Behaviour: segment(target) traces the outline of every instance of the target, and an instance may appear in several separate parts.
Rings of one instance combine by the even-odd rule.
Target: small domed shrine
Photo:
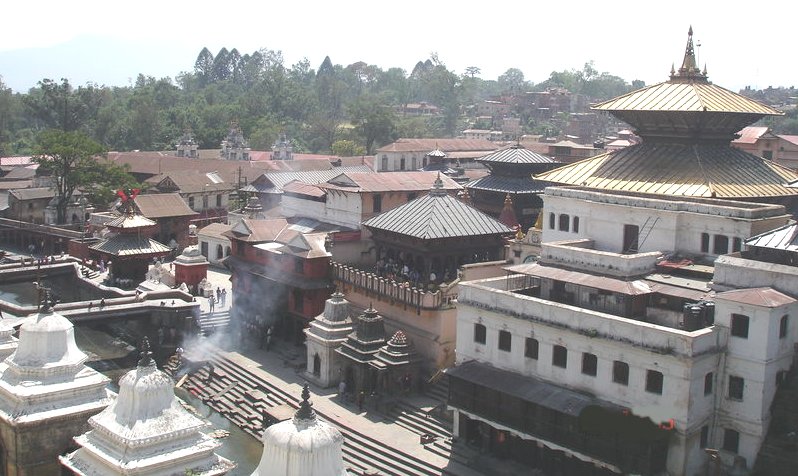
[[[268,427],[263,434],[263,451],[260,463],[251,476],[347,476],[348,474],[344,468],[342,448],[343,436],[337,429],[318,418],[309,401],[310,393],[306,383],[301,394],[303,399],[293,419],[287,420]]]
[[[371,363],[378,372],[378,388],[387,395],[392,395],[399,392],[410,393],[418,386],[420,370],[422,359],[416,352],[410,340],[402,330],[397,330],[384,346],[379,349]]]
[[[349,303],[341,292],[336,292],[325,302],[324,313],[316,317],[304,331],[307,337],[306,341],[307,353],[307,369],[305,374],[308,379],[324,388],[339,382],[342,377],[342,356],[334,350],[344,343],[353,329]]]
[[[60,474],[57,457],[70,448],[73,436],[84,432],[88,427],[87,420],[109,405],[111,393],[106,387],[110,379],[84,364],[88,357],[76,346],[73,323],[52,310],[53,303],[48,290],[39,313],[29,317],[21,326],[17,350],[0,364],[0,443],[3,447],[0,474]]]
[[[124,474],[147,476],[175,475],[190,474],[198,476],[211,476],[224,475],[233,468],[235,464],[213,452],[222,444],[199,431],[208,424],[183,408],[174,393],[174,382],[167,374],[159,370],[151,356],[148,342],[145,337],[142,347],[141,357],[136,368],[120,379],[118,398],[103,411],[89,420],[92,430],[74,439],[81,448],[60,458],[63,465],[79,476],[108,476]]]

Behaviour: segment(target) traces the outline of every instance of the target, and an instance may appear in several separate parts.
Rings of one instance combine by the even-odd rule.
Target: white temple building
[[[0,364],[0,468],[0,474],[28,475],[39,474],[59,474],[58,456],[70,448],[73,436],[87,430],[87,420],[107,406],[113,393],[106,389],[109,379],[84,364],[88,357],[76,346],[73,324],[60,314],[53,312],[49,294],[42,303],[40,312],[29,317],[21,326],[17,350]]]
[[[344,468],[342,448],[343,436],[336,428],[318,419],[309,401],[310,392],[306,383],[302,393],[303,400],[293,419],[284,421],[271,426],[264,431],[263,438],[264,448],[260,463],[251,476],[347,476],[348,474]]]
[[[167,374],[157,369],[149,351],[149,344],[145,338],[141,359],[136,369],[129,371],[120,381],[119,397],[103,411],[89,420],[92,430],[74,439],[81,448],[68,455],[60,457],[62,464],[78,475],[89,476],[133,475],[150,476],[165,476],[191,474],[197,476],[213,476],[224,475],[236,465],[213,452],[222,444],[199,430],[209,425],[183,408],[174,393],[174,382]]]
[[[307,337],[306,343],[307,353],[307,368],[305,376],[311,381],[324,388],[338,383],[342,379],[343,357],[334,350],[341,346],[353,330],[353,322],[350,315],[350,308],[349,303],[341,292],[336,292],[326,301],[323,314],[316,317],[304,331]]]
[[[0,316],[0,361],[4,360],[16,350],[18,345],[18,339],[12,336],[14,329],[10,326]]]

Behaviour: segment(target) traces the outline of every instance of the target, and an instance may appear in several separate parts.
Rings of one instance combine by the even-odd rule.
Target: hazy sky
[[[527,80],[540,83],[554,70],[579,69],[591,59],[597,68],[628,80],[640,79],[650,84],[666,80],[672,63],[681,63],[688,27],[693,26],[696,40],[700,41],[699,62],[707,65],[710,81],[735,91],[743,87],[789,86],[798,84],[798,63],[795,59],[794,3],[785,1],[740,2],[662,1],[518,1],[490,2],[427,0],[374,1],[346,0],[265,1],[245,2],[234,0],[221,1],[141,0],[134,2],[40,0],[26,1],[12,0],[4,4],[0,46],[0,73],[6,85],[23,92],[43,78],[67,78],[75,85],[91,82],[110,85],[128,85],[139,73],[160,78],[191,70],[198,53],[206,45],[215,55],[221,47],[237,48],[242,55],[263,48],[282,51],[287,66],[305,57],[316,70],[327,54],[335,64],[347,65],[357,61],[410,71],[417,61],[427,59],[433,51],[450,69],[462,74],[467,66],[479,66],[482,79],[495,79],[510,67],[522,70]]]

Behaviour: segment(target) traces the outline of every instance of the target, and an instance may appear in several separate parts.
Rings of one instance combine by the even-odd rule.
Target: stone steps
[[[225,330],[228,328],[230,320],[230,314],[229,310],[219,310],[221,311],[216,311],[212,314],[204,313],[199,320],[198,324],[202,332],[206,335]]]
[[[266,381],[259,379],[248,370],[229,360],[219,357],[212,358],[215,368],[214,378],[207,382],[207,369],[203,369],[191,376],[189,383],[192,393],[206,395],[228,387],[233,380],[239,382],[223,394],[221,399],[206,402],[243,429],[259,439],[263,433],[260,418],[256,418],[256,402],[270,406],[286,403],[295,408],[298,406],[298,399]],[[346,465],[352,469],[354,474],[371,474],[403,476],[437,476],[443,474],[442,470],[419,458],[401,452],[369,437],[354,429],[337,424],[317,410],[320,416],[338,428],[345,437],[343,451]],[[255,401],[254,394],[257,398],[265,394],[266,400]],[[216,370],[221,370],[220,376],[216,376]]]
[[[440,438],[452,438],[451,428],[445,423],[429,415],[423,410],[404,402],[400,401],[390,409],[389,416],[398,424],[420,435],[425,434],[430,434]]]

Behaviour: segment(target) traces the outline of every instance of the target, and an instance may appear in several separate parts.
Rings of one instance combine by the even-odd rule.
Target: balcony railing
[[[440,285],[434,292],[415,287],[409,286],[345,264],[333,262],[331,266],[331,278],[345,286],[349,285],[368,296],[372,296],[382,301],[387,301],[400,304],[406,307],[415,307],[418,313],[422,309],[438,309],[453,305],[452,301],[457,298],[458,281]]]

